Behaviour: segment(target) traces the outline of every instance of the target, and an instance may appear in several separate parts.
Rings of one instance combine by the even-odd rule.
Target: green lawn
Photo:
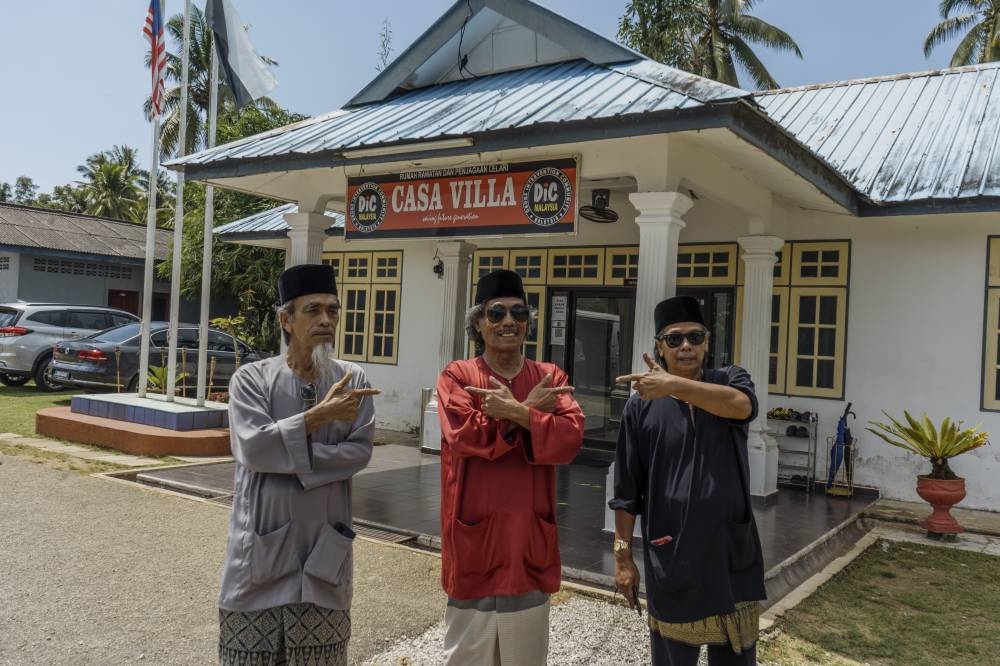
[[[843,665],[860,663],[889,666],[928,666],[1000,664],[997,640],[1000,635],[1000,557],[910,543],[895,544],[881,540],[799,606],[789,611],[759,647],[760,662],[780,665],[805,664]]]
[[[78,393],[70,390],[51,393],[37,390],[33,383],[20,387],[11,387],[0,385],[0,432],[11,432],[26,436],[37,436],[35,429],[35,413],[41,409],[57,406],[69,406],[72,396]]]

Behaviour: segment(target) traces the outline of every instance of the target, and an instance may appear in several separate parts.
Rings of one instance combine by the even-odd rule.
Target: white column
[[[641,372],[647,369],[642,357],[643,352],[649,352],[653,349],[652,339],[655,334],[654,309],[658,302],[676,294],[677,255],[680,231],[686,226],[682,216],[693,206],[693,201],[687,196],[679,192],[641,192],[629,194],[629,198],[638,213],[635,221],[640,231],[638,275],[635,303],[632,368],[634,372]]]
[[[755,384],[759,408],[758,417],[750,424],[748,441],[751,493],[766,498],[777,492],[777,474],[778,452],[776,441],[767,434],[766,415],[768,408],[768,385],[773,283],[773,270],[777,259],[776,254],[784,244],[783,239],[767,235],[744,236],[737,239],[743,251],[744,271],[745,276],[742,307],[741,364],[750,374]]]
[[[436,254],[441,260],[443,265],[441,284],[443,298],[441,319],[442,325],[439,349],[439,367],[443,369],[451,361],[465,356],[464,350],[466,341],[464,327],[464,322],[469,284],[469,268],[476,246],[462,241],[445,241],[437,243]],[[423,413],[423,430],[421,434],[421,448],[428,451],[440,451],[440,427],[436,392],[434,392]]]
[[[286,213],[283,217],[290,228],[288,234],[290,246],[286,254],[286,267],[304,264],[321,264],[323,246],[326,236],[325,231],[332,223],[332,219],[320,213],[310,213]]]
[[[476,246],[462,241],[439,242],[436,248],[438,257],[443,261],[443,275],[441,279],[443,294],[442,325],[441,339],[439,349],[439,366],[442,368],[453,360],[464,357],[465,337],[464,322],[469,284],[469,268]]]

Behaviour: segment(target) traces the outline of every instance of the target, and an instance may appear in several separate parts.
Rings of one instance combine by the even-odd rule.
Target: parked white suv
[[[111,327],[139,321],[137,317],[127,312],[109,307],[50,303],[19,302],[0,304],[0,383],[9,386],[21,386],[33,378],[40,391],[57,391],[64,387],[53,383],[46,377],[46,371],[52,359],[53,345],[58,341],[82,338]]]

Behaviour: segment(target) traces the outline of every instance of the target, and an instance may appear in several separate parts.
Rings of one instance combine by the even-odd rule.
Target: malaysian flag
[[[165,91],[164,80],[165,69],[167,64],[163,26],[163,20],[162,9],[160,0],[151,0],[144,27],[143,32],[150,43],[151,51],[150,61],[152,77],[152,115],[155,117],[160,115],[162,111]]]

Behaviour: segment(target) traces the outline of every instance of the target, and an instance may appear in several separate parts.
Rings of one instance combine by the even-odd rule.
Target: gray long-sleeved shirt
[[[371,459],[374,428],[374,408],[371,396],[362,397],[355,422],[335,421],[306,436],[302,392],[305,383],[290,370],[283,355],[241,366],[231,379],[229,410],[231,445],[236,464],[233,505],[219,603],[221,609],[240,611],[258,610],[307,601],[328,609],[349,609],[352,596],[352,541],[333,528],[336,523],[351,524],[351,477],[366,466]],[[363,370],[353,363],[331,360],[334,367],[329,380],[315,386],[319,400],[347,372],[352,372],[351,388],[369,387]]]

